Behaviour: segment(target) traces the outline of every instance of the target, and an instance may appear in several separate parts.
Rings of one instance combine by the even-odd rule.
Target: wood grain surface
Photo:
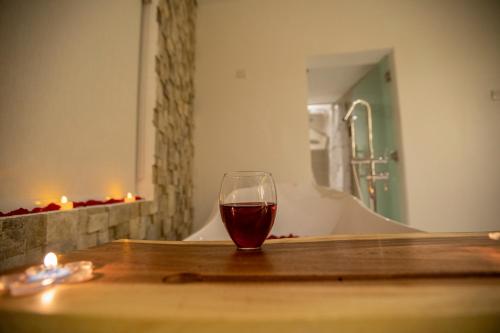
[[[319,241],[271,242],[265,245],[261,251],[251,252],[238,251],[231,243],[187,243],[171,242],[161,243],[124,241],[111,243],[91,249],[74,252],[63,257],[61,261],[92,260],[101,276],[98,280],[102,282],[138,282],[159,283],[204,282],[271,281],[316,281],[387,279],[404,278],[427,278],[500,276],[500,242],[488,238],[486,234],[449,237],[432,237],[360,239],[336,239]]]
[[[152,332],[182,332],[247,333],[284,331],[289,332],[500,332],[500,280],[499,275],[500,255],[499,242],[490,240],[485,233],[463,234],[421,234],[333,236],[269,241],[261,253],[241,253],[229,242],[197,242],[119,241],[87,250],[73,252],[60,258],[63,263],[74,260],[92,260],[96,265],[97,278],[86,283],[56,286],[36,295],[16,298],[0,295],[0,332]]]

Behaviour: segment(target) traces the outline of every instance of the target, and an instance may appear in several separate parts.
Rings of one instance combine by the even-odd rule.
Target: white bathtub
[[[332,234],[355,234],[420,232],[420,231],[391,220],[369,210],[356,198],[349,194],[309,184],[277,184],[278,202],[277,214],[271,234],[278,236],[292,234],[300,236],[316,236]],[[221,219],[217,204],[206,223],[202,228],[185,239],[190,241],[195,240],[230,240]]]

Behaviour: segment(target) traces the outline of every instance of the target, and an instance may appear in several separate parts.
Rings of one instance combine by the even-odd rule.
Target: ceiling
[[[344,95],[347,91],[369,71],[374,65],[362,65],[358,66],[352,66],[328,68],[323,68],[309,69],[308,76],[308,104],[315,104],[330,103],[334,102]]]
[[[339,99],[377,63],[386,55],[391,51],[388,49],[381,49],[361,52],[329,55],[323,55],[311,57],[307,61],[308,69],[308,104],[313,104],[332,103]]]

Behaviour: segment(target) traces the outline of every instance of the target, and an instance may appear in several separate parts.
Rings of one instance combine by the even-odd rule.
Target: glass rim
[[[272,173],[265,171],[249,171],[243,170],[245,171],[232,171],[224,173],[224,177],[228,176],[231,177],[244,177],[263,176],[271,176],[272,178]]]

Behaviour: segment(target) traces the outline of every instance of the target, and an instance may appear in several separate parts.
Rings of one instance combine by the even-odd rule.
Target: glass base
[[[242,251],[248,252],[253,251],[260,251],[261,249],[260,245],[259,247],[249,248],[237,247],[237,250]]]

